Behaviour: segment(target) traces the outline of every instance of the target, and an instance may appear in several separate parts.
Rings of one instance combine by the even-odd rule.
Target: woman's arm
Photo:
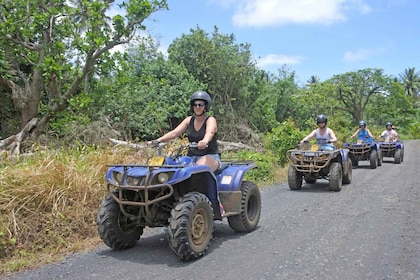
[[[303,138],[305,139],[302,139],[301,143],[307,141],[311,139],[315,136],[316,132],[316,129],[314,130],[309,134],[305,137]]]
[[[333,130],[331,129],[329,129],[329,133],[330,137],[331,137],[330,142],[333,143],[337,141],[337,139]]]
[[[350,137],[353,138],[359,133],[360,129],[361,128],[357,129],[355,133]]]
[[[162,142],[166,142],[174,139],[181,136],[188,128],[188,125],[190,121],[191,117],[192,116],[185,118],[176,128],[171,131],[168,132],[162,136],[156,139],[157,141]]]

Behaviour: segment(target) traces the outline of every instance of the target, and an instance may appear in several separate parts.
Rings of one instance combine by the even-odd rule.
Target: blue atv
[[[372,138],[368,136],[362,139],[358,139],[357,142],[348,142],[344,143],[344,147],[349,150],[349,156],[352,162],[352,166],[356,167],[359,165],[359,161],[369,161],[370,167],[372,169],[376,169],[377,167],[382,165],[382,153],[379,144],[375,142]]]
[[[350,184],[352,179],[352,164],[350,158],[348,157],[349,149],[339,149],[333,148],[333,150],[327,149],[331,144],[318,140],[316,144],[311,145],[311,143],[307,141],[298,145],[297,149],[288,150],[287,154],[290,164],[288,171],[288,182],[290,190],[300,190],[304,179],[307,184],[313,184],[319,179],[325,179],[329,181],[329,189],[337,192],[341,190],[343,184]]]
[[[223,161],[221,167],[214,173],[207,165],[195,165],[190,157],[182,155],[185,150],[197,148],[196,143],[181,146],[173,156],[162,156],[162,143],[153,142],[153,147],[156,156],[151,157],[146,164],[128,164],[110,165],[105,176],[108,193],[102,201],[97,218],[97,226],[100,237],[108,247],[118,250],[133,247],[140,238],[145,227],[167,227],[169,245],[172,251],[182,260],[192,260],[204,255],[208,248],[213,232],[213,220],[221,220],[226,217],[231,228],[238,232],[250,232],[256,229],[261,213],[261,200],[260,189],[255,183],[243,180],[245,173],[256,166],[252,161]]]
[[[399,164],[403,162],[404,158],[404,146],[402,141],[393,139],[386,138],[381,142],[379,142],[380,150],[381,148],[382,154],[381,158],[383,161],[383,157],[392,157],[394,158],[394,162],[395,164]]]

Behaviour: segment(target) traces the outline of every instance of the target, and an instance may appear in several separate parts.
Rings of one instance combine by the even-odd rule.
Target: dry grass
[[[59,260],[70,253],[89,250],[102,243],[97,234],[96,218],[99,205],[106,193],[104,175],[108,164],[131,163],[144,163],[152,151],[145,149],[138,151],[124,147],[109,149],[80,147],[75,149],[56,151],[37,146],[37,151],[32,155],[19,158],[0,158],[0,235],[0,276],[13,272],[35,267],[40,265]],[[277,169],[276,174],[277,179],[284,179],[287,174],[284,169]]]
[[[148,156],[126,148],[108,149],[81,148],[58,152],[45,149],[40,149],[34,154],[25,157],[4,159],[0,162],[2,166],[0,173],[0,275],[10,271],[14,271],[54,261],[71,252],[84,250],[94,247],[100,242],[96,229],[96,218],[98,207],[106,192],[103,178],[108,164],[128,162],[139,163]]]

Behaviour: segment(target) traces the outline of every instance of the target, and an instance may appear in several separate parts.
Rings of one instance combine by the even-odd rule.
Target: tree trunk
[[[5,139],[1,140],[0,141],[0,149],[7,150],[12,155],[19,155],[20,153],[21,143],[27,138],[29,134],[37,124],[38,123],[38,119],[37,118],[33,118],[24,126],[20,132]]]

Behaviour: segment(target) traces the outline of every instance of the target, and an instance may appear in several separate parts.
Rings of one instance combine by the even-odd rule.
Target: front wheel
[[[174,253],[182,260],[191,260],[196,259],[204,255],[208,248],[213,232],[213,209],[209,200],[205,194],[194,192],[185,194],[171,211],[171,217],[169,218],[168,233],[169,246]]]
[[[256,184],[248,181],[243,181],[241,185],[241,191],[242,195],[241,202],[241,211],[239,215],[231,216],[228,217],[228,223],[232,229],[238,232],[251,232],[256,228],[260,218],[261,210],[261,197],[260,190]]]
[[[139,239],[143,232],[144,227],[138,225],[138,222],[130,217],[125,216],[121,211],[119,204],[108,194],[103,200],[101,204],[97,218],[97,226],[100,237],[106,245],[113,249],[118,250],[126,249],[134,246]],[[135,215],[138,210],[134,208],[132,209],[125,209],[131,214]],[[114,191],[115,196],[119,194]]]
[[[397,149],[395,152],[394,159],[394,163],[399,164],[402,162],[402,156],[401,149]]]
[[[377,151],[375,150],[371,150],[369,160],[370,158],[370,165],[371,169],[375,169],[377,168],[378,156]]]
[[[288,184],[290,189],[293,190],[300,190],[302,185],[302,173],[297,171],[295,166],[291,165],[290,164],[288,171]]]
[[[343,179],[342,183],[345,184],[350,184],[352,180],[352,163],[350,159],[348,157],[347,160],[342,164],[346,165],[343,167]],[[346,168],[347,166],[347,173],[345,172],[346,170],[345,166]]]
[[[335,191],[337,192],[341,190],[342,183],[343,179],[343,173],[342,168],[340,163],[336,162],[332,162],[330,165],[329,172],[329,186],[330,190]]]
[[[377,164],[378,166],[382,166],[383,158],[382,152],[380,149],[378,152],[377,150],[378,157],[377,155],[378,160]]]

